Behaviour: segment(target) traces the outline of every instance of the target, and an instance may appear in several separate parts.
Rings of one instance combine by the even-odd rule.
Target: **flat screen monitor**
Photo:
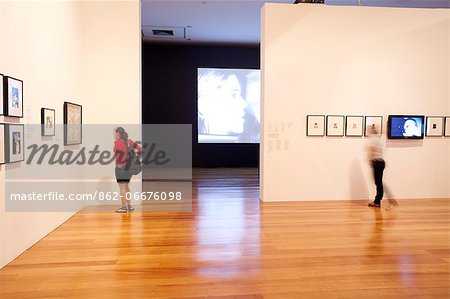
[[[197,103],[198,119],[198,143],[260,143],[260,71],[253,69],[234,69],[212,68],[198,68],[197,80],[198,86],[198,99]]]
[[[424,126],[425,128],[424,116],[412,115],[390,115],[388,119],[388,139],[424,139]]]

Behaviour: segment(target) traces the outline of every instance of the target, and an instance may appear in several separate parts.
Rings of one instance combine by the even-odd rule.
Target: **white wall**
[[[266,4],[262,12],[262,131],[261,154],[261,198],[268,201],[305,200],[369,199],[374,197],[374,188],[370,171],[365,158],[364,146],[367,141],[363,138],[306,137],[306,118],[307,114],[338,115],[383,115],[385,123],[389,114],[410,114],[443,115],[450,114],[449,72],[450,50],[450,10],[434,9],[411,9],[352,7],[338,7],[322,5],[300,5]],[[385,133],[381,139],[385,147],[385,158],[387,165],[385,183],[394,198],[449,198],[450,138],[428,138],[422,141],[399,141],[387,140]],[[386,123],[383,128],[386,134]]]
[[[85,1],[80,3],[83,12],[81,21],[84,45],[83,52],[83,73],[85,77],[83,88],[85,101],[89,102],[89,109],[94,113],[85,113],[84,118],[85,123],[98,124],[140,124],[141,116],[141,79],[141,58],[140,54],[141,46],[140,7],[139,0],[134,1]]]
[[[93,124],[131,123],[140,124],[140,5],[138,0],[132,1],[83,2],[79,1],[12,1],[0,2],[0,37],[3,42],[0,48],[0,73],[20,78],[24,81],[24,118],[20,120],[2,116],[4,122],[19,122],[23,124],[40,124],[40,108],[45,107],[56,109],[57,123],[62,123],[63,113],[63,102],[69,100],[83,105],[83,122]],[[0,213],[0,268],[8,263],[74,214],[73,212],[44,213],[39,212],[19,213],[6,213],[2,207]],[[26,166],[23,162],[0,166],[0,206],[3,207],[5,202],[5,175],[8,170]],[[124,106],[124,95],[128,95]],[[84,188],[80,181],[80,189]]]
[[[88,107],[84,108],[84,122],[88,124],[100,124],[102,128],[95,128],[96,132],[106,130],[106,138],[99,138],[90,143],[87,137],[85,145],[92,149],[96,143],[111,151],[113,141],[112,136],[112,130],[116,125],[123,125],[133,140],[142,140],[140,131],[141,115],[141,47],[140,3],[137,1],[79,1],[82,13],[81,21],[83,41],[83,58],[82,71],[84,76],[82,88],[83,92],[83,100],[88,103]],[[106,175],[101,177],[101,184],[84,184],[85,192],[92,193],[96,191],[119,191],[115,180],[113,164],[103,167],[87,168],[91,173],[87,179],[92,179],[92,173],[98,171]],[[130,187],[132,192],[141,192],[142,185],[141,175],[133,177]],[[90,137],[96,137],[94,132]]]

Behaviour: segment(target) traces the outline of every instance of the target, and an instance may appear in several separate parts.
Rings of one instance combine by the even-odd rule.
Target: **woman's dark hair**
[[[115,130],[115,132],[120,134],[120,137],[126,141],[128,141],[128,134],[123,127],[117,127]]]

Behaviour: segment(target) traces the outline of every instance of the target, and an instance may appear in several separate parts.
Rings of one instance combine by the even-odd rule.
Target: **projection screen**
[[[208,68],[198,68],[198,75],[197,79],[198,85],[198,143],[259,143],[260,139],[260,71],[252,69],[230,69]]]

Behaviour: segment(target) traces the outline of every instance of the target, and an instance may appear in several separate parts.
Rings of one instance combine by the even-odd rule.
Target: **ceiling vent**
[[[186,28],[184,27],[175,27],[147,26],[143,26],[142,29],[143,38],[146,40],[187,40],[186,33]]]

